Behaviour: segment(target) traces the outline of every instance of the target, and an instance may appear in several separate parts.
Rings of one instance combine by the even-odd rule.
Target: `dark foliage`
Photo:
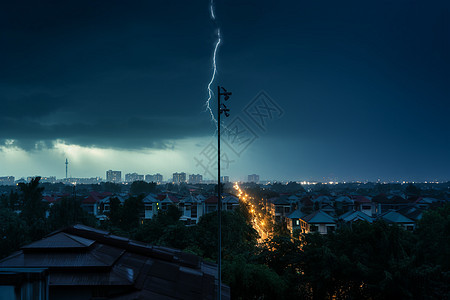
[[[130,192],[131,194],[136,196],[144,194],[155,193],[157,192],[157,187],[156,183],[152,182],[148,183],[144,181],[134,181],[131,185]]]

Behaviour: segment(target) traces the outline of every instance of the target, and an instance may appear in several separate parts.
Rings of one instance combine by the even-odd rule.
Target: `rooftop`
[[[43,239],[25,246],[19,251],[0,261],[0,270],[18,270],[29,268],[43,268],[48,270],[48,278],[50,294],[50,299],[58,293],[58,287],[65,287],[66,292],[74,293],[83,290],[85,294],[76,299],[90,299],[99,293],[104,297],[119,299],[214,299],[217,287],[216,278],[218,265],[203,261],[200,257],[171,248],[154,246],[113,235],[108,232],[81,225],[76,225],[53,233]],[[228,287],[222,285],[222,296],[225,300],[230,298],[230,292]]]

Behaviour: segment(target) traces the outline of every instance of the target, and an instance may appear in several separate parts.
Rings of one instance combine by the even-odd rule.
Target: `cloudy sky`
[[[174,172],[200,173],[209,178],[216,172],[212,166],[215,126],[205,109],[206,87],[211,77],[212,51],[216,41],[216,26],[220,27],[222,37],[217,57],[218,74],[213,86],[221,85],[234,93],[227,103],[232,115],[225,121],[223,173],[235,180],[256,172],[263,179],[297,180],[450,180],[450,70],[450,6],[448,1],[305,1],[217,0],[215,6],[216,24],[210,18],[209,0],[195,1],[47,1],[28,1],[3,1],[0,11],[0,176],[65,176],[65,158],[69,159],[69,175],[76,177],[104,176],[107,169],[145,174],[162,173],[166,178]]]

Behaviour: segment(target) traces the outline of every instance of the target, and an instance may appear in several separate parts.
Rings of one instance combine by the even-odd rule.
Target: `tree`
[[[287,272],[291,272],[296,273],[296,269],[298,269],[301,263],[302,253],[300,249],[300,241],[296,239],[292,239],[287,236],[274,236],[274,237],[264,242],[259,249],[257,256],[257,260],[262,263],[268,266],[278,274],[281,275]]]
[[[46,213],[48,206],[43,200],[42,194],[43,188],[39,187],[40,177],[35,177],[27,184],[23,183],[19,184],[20,194],[19,196],[20,200],[23,204],[21,214],[21,216],[25,222],[26,222],[30,229],[29,231],[31,240],[36,240],[42,238],[48,231],[46,219]]]
[[[1,195],[1,199],[0,202],[2,207],[4,208],[8,208],[12,210],[16,210],[20,208],[19,197],[18,193],[11,190],[9,196],[4,195],[6,194]]]
[[[122,216],[122,209],[120,201],[117,197],[112,197],[111,196],[109,206],[110,204],[110,209],[107,215],[109,219],[109,223],[111,226],[118,227],[120,226],[120,224]]]
[[[422,192],[420,188],[411,183],[410,183],[406,186],[405,191],[405,193],[409,196],[420,196],[421,192]]]
[[[231,299],[283,299],[283,296],[287,287],[281,276],[265,265],[250,263],[242,256],[238,256],[231,260],[225,260],[223,264],[223,281],[230,286],[231,294]]]
[[[308,234],[303,237],[303,259],[301,267],[303,274],[303,279],[312,292],[312,298],[322,299],[334,297],[340,299],[409,299],[415,296],[413,280],[417,274],[414,262],[414,246],[417,241],[413,234],[397,226],[390,226],[383,222],[379,221],[372,224],[361,222],[355,222],[351,227],[344,227],[333,234],[324,235],[316,234]],[[418,294],[418,298],[423,298]]]
[[[122,189],[122,186],[119,184],[114,183],[110,182],[102,182],[101,185],[101,190],[107,192],[116,193],[120,193]]]
[[[81,207],[81,201],[72,198],[64,197],[58,202],[53,205],[50,209],[49,219],[50,227],[55,230],[73,225],[79,223],[84,223],[87,214]]]
[[[144,212],[144,204],[141,197],[137,197],[131,196],[125,200],[122,210],[121,218],[121,226],[120,226],[123,230],[130,231],[137,228],[139,226],[141,217]]]
[[[14,251],[19,249],[19,247],[25,244],[27,240],[28,233],[28,229],[26,224],[15,212],[8,208],[1,208],[0,211],[0,259],[8,255]]]
[[[157,191],[156,184],[155,182],[148,183],[144,181],[135,181],[131,184],[130,193],[133,195],[139,195],[143,194],[154,193]]]
[[[153,244],[173,247],[181,249],[192,246],[193,242],[191,232],[179,219],[181,217],[181,213],[175,205],[169,205],[166,211],[159,211],[157,215],[153,219],[145,221],[143,225],[139,227],[134,237],[135,239]]]
[[[441,266],[446,270],[450,270],[450,203],[447,203],[443,206],[436,209],[430,209],[424,213],[422,218],[417,225],[417,232],[419,243],[421,253],[420,254],[426,262],[436,264]]]
[[[224,257],[239,254],[252,252],[256,243],[257,233],[247,221],[244,216],[243,212],[240,210],[228,211],[222,211],[222,252]],[[217,215],[217,211],[209,214],[203,215],[194,230],[194,243],[204,252],[204,256],[211,259],[217,259],[218,222]]]

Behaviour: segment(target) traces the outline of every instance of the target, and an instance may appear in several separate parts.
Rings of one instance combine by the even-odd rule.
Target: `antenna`
[[[66,168],[65,172],[66,170],[66,182],[68,178],[68,161],[67,157],[65,162]]]

